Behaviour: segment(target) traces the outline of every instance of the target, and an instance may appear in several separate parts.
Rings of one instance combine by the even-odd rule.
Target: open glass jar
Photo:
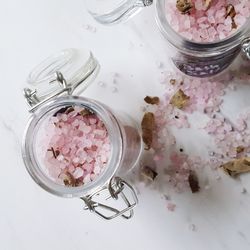
[[[89,12],[94,18],[94,19],[100,23],[105,24],[113,24],[118,23],[122,21],[124,21],[133,16],[145,7],[151,5],[153,2],[153,0],[85,0],[86,7]]]
[[[61,197],[80,197],[85,203],[85,208],[108,220],[120,216],[127,219],[132,217],[134,208],[138,201],[134,189],[126,182],[118,176],[123,176],[136,165],[142,151],[142,143],[139,128],[131,117],[121,112],[117,113],[105,105],[97,101],[71,94],[80,93],[93,81],[99,70],[99,64],[89,51],[68,49],[50,57],[37,66],[31,73],[28,79],[30,88],[24,88],[24,95],[30,107],[31,117],[26,129],[23,141],[22,152],[24,162],[29,173],[36,183],[48,192]],[[48,139],[55,138],[50,136],[48,131],[56,132],[56,146],[52,146]],[[97,147],[108,152],[106,159],[102,160]],[[96,125],[106,133],[100,135],[101,130],[93,130]],[[49,170],[46,160],[47,156],[51,164]],[[106,142],[106,150],[102,145],[102,141]],[[64,130],[72,125],[74,125],[73,129]],[[77,156],[72,161],[70,155]],[[114,199],[122,201],[113,203]],[[72,137],[77,141],[74,145]],[[59,141],[64,140],[61,147]],[[83,155],[81,160],[79,154]]]
[[[208,43],[200,43],[191,41],[183,37],[173,30],[167,19],[166,11],[166,7],[168,3],[168,0],[156,0],[157,23],[161,32],[171,46],[170,55],[173,63],[180,71],[187,75],[197,77],[211,77],[221,72],[229,66],[239,54],[242,51],[246,55],[249,60],[250,56],[250,44],[249,40],[250,34],[250,20],[248,19],[245,24],[229,37],[219,41]]]

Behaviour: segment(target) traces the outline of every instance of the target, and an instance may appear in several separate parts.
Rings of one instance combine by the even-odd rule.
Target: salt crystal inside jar
[[[249,41],[250,33],[250,2],[247,0],[240,1],[236,0],[159,0],[156,3],[157,21],[159,28],[166,39],[174,50],[170,50],[170,55],[173,63],[179,70],[189,76],[202,77],[209,77],[220,73],[231,64],[242,50],[248,59],[250,58],[250,45]]]
[[[99,64],[89,51],[72,49],[67,49],[50,57],[36,67],[29,76],[28,82],[32,88],[23,89],[32,114],[24,136],[22,150],[23,159],[27,169],[31,176],[37,184],[50,193],[63,197],[80,197],[85,203],[85,208],[106,219],[112,219],[118,216],[128,219],[132,217],[134,208],[137,203],[137,199],[134,189],[120,177],[128,173],[136,164],[140,156],[142,148],[142,143],[139,129],[135,121],[128,115],[122,112],[117,113],[105,105],[95,100],[89,99],[75,94],[80,93],[93,81],[99,70]],[[107,196],[122,201],[116,206],[107,204]]]

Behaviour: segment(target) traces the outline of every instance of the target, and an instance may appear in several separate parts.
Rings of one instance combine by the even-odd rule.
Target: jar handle
[[[92,194],[81,198],[85,204],[84,210],[88,210],[94,213],[104,219],[109,220],[113,219],[119,216],[125,219],[129,219],[133,217],[134,213],[133,209],[138,203],[138,199],[135,191],[133,187],[125,181],[119,177],[113,177],[110,181],[107,187],[101,189]],[[104,204],[104,203],[93,200],[93,198],[98,198],[98,200],[102,199],[104,196],[104,202],[110,201],[110,203],[115,200],[115,201],[122,200],[123,202],[123,208],[117,208],[113,206]]]
[[[244,39],[242,43],[242,52],[246,55],[247,59],[249,59],[250,61],[250,37],[248,37]]]

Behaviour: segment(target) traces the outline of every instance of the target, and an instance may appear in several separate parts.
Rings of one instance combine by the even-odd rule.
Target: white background
[[[168,58],[168,49],[156,26],[154,16],[154,8],[148,8],[126,24],[109,27],[105,27],[96,24],[84,9],[83,0],[68,1],[64,0],[0,0],[0,76],[1,80],[0,103],[0,155],[1,159],[0,174],[0,250],[39,250],[52,249],[56,250],[111,249],[176,250],[236,250],[250,250],[250,194],[240,194],[243,186],[250,190],[249,175],[245,175],[238,182],[222,175],[222,181],[210,180],[210,190],[203,190],[197,196],[190,193],[172,196],[177,205],[175,213],[167,211],[166,202],[158,188],[142,188],[139,196],[140,202],[134,218],[129,221],[119,219],[108,222],[101,220],[93,215],[83,211],[81,201],[76,199],[71,200],[58,198],[45,192],[32,181],[25,169],[20,153],[22,134],[29,116],[22,92],[27,75],[34,65],[49,54],[68,47],[90,48],[98,59],[102,67],[99,79],[85,92],[84,96],[95,98],[114,108],[130,112],[139,122],[142,116],[140,109],[145,95],[162,95],[163,89],[159,82],[161,70],[157,68],[157,62],[162,61],[167,69],[170,69]],[[243,107],[249,106],[247,87],[241,91],[230,95],[225,110],[231,116]],[[112,93],[112,75],[115,71],[120,74],[117,93]],[[193,150],[208,142],[197,140],[193,144]],[[86,25],[94,26],[98,30],[94,33],[86,29]],[[101,80],[108,85],[103,89],[96,83]],[[191,224],[195,224],[197,228],[196,233],[189,229]],[[191,132],[186,132],[184,139],[190,138]]]

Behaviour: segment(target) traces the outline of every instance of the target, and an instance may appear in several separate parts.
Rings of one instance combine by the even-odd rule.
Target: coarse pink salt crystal
[[[82,168],[78,167],[77,167],[74,172],[73,174],[74,178],[78,179],[79,178],[83,176],[84,172]]]
[[[45,137],[43,140],[44,146],[47,150],[44,154],[44,164],[48,171],[49,176],[56,182],[68,186],[79,186],[92,181],[101,174],[107,165],[110,155],[110,142],[107,130],[104,124],[97,115],[90,112],[84,108],[76,106],[72,106],[73,111],[67,112],[67,110],[56,113],[55,116],[51,117],[46,125],[50,130],[46,130]],[[97,142],[95,137],[99,137]]]
[[[167,206],[168,211],[174,212],[176,208],[176,204],[169,202],[168,201]]]

